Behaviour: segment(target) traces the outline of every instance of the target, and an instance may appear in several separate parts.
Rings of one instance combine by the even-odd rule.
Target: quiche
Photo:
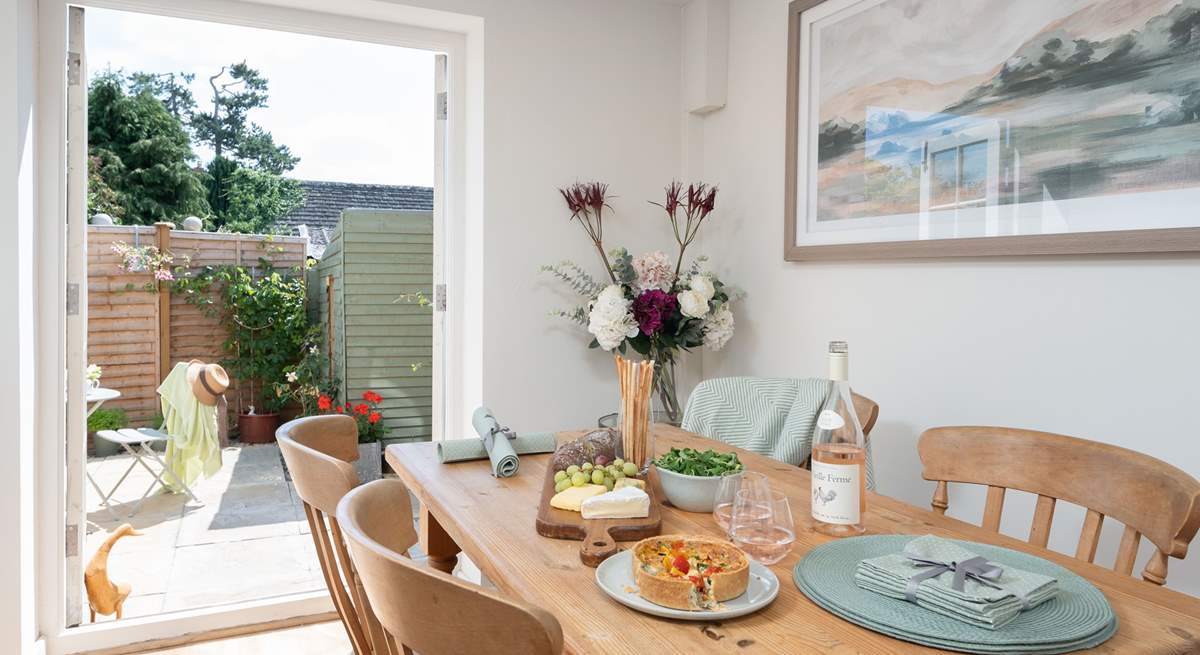
[[[666,535],[644,539],[633,546],[633,572],[639,594],[648,601],[670,608],[697,611],[718,609],[721,603],[735,598],[745,593],[749,580],[749,563],[746,554],[729,542],[700,536]]]

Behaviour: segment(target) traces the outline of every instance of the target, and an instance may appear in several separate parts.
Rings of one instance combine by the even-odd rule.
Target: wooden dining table
[[[501,592],[548,610],[562,626],[566,652],[584,654],[749,653],[933,653],[942,651],[905,642],[856,626],[818,607],[799,591],[792,579],[793,566],[811,549],[832,539],[811,530],[809,472],[666,425],[654,425],[656,453],[675,447],[736,451],[747,469],[768,474],[772,487],[787,494],[796,520],[796,540],[790,554],[771,568],[780,580],[781,590],[776,600],[763,610],[747,616],[715,622],[670,620],[639,613],[611,599],[596,585],[595,571],[579,561],[580,542],[542,537],[534,529],[545,471],[551,455],[522,455],[518,475],[508,478],[493,478],[488,460],[440,464],[434,443],[389,445],[385,458],[420,502],[420,539],[433,567],[449,572],[464,552]],[[1196,598],[1054,552],[876,493],[869,493],[866,523],[868,534],[928,534],[993,544],[1035,554],[1076,572],[1096,585],[1107,597],[1119,618],[1120,628],[1114,637],[1090,653],[1200,653],[1200,599]],[[681,533],[725,537],[710,514],[689,513],[664,505],[662,534]],[[580,436],[583,431],[558,433],[559,443]],[[447,608],[447,621],[453,621],[453,608]]]

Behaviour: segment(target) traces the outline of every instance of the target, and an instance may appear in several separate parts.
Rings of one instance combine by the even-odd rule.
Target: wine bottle
[[[815,530],[824,534],[839,537],[861,534],[865,531],[864,516],[866,509],[866,461],[865,437],[854,406],[848,379],[848,347],[844,341],[834,341],[829,343],[829,376],[831,380],[831,389],[816,418],[812,442],[811,486],[812,512]]]

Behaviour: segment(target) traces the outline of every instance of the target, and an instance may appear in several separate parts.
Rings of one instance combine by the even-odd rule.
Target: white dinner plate
[[[777,577],[770,569],[754,560],[750,560],[749,579],[747,590],[743,595],[723,603],[722,609],[691,611],[674,609],[655,604],[641,597],[637,591],[632,569],[632,551],[624,550],[603,561],[596,569],[596,580],[601,589],[619,603],[648,614],[667,618],[710,621],[737,617],[755,612],[770,604],[778,596],[780,585]]]

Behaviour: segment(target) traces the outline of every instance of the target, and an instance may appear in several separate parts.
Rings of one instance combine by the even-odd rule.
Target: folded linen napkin
[[[856,570],[855,581],[863,589],[895,598],[907,600],[932,611],[984,628],[998,629],[1014,619],[1022,610],[1034,607],[1055,596],[1059,586],[1054,578],[990,562],[953,542],[927,535],[910,540],[903,552],[862,560]]]

